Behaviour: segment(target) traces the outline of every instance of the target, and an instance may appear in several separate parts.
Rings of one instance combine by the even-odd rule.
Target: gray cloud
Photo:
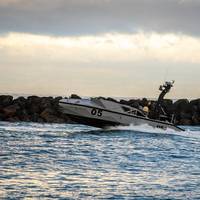
[[[139,30],[147,31],[166,32],[180,32],[185,34],[200,36],[200,27],[198,22],[200,18],[200,0],[41,0],[0,0],[0,33],[15,32],[28,32],[42,34],[65,35],[75,35],[90,34],[110,32],[135,32]]]

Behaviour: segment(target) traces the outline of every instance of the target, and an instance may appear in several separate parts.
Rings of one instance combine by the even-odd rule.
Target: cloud
[[[36,0],[32,1],[22,0],[0,0],[0,21],[1,33],[12,32],[25,32],[41,34],[56,35],[82,35],[113,32],[122,32],[131,33],[139,31],[165,33],[180,33],[198,36],[200,35],[200,28],[198,20],[200,17],[200,1],[196,0],[100,0],[48,0]]]
[[[96,36],[91,36],[57,37],[50,36],[29,34],[11,33],[4,36],[0,37],[0,49],[4,54],[7,53],[7,57],[16,57],[10,60],[19,60],[20,57],[25,57],[29,56],[46,60],[50,54],[50,59],[56,59],[60,61],[85,62],[123,62],[141,60],[152,60],[152,59],[164,62],[170,60],[171,62],[194,63],[200,64],[200,58],[199,54],[200,50],[200,39],[180,34],[169,34],[147,33],[141,32],[134,34],[104,34]],[[38,54],[38,52],[42,52],[42,54]]]
[[[147,33],[142,32],[134,34],[104,34],[96,36],[89,36],[59,37],[40,35],[12,33],[0,37],[0,74],[2,74],[0,82],[0,88],[1,92],[7,92],[49,95],[49,94],[66,95],[72,93],[78,93],[82,95],[95,96],[103,95],[112,96],[146,96],[148,97],[157,96],[157,86],[163,81],[164,77],[168,79],[174,79],[177,81],[176,90],[172,97],[199,97],[199,93],[191,89],[199,85],[199,69],[200,59],[199,55],[200,49],[200,39],[180,34],[169,34]],[[186,87],[190,82],[190,88]]]

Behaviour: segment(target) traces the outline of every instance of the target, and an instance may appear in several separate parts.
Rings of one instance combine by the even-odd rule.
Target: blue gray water
[[[142,199],[146,200],[153,199],[200,199],[200,127],[184,127],[191,130],[184,132],[161,131],[144,126],[138,127],[131,126],[127,127],[120,127],[108,130],[102,130],[79,125],[51,124],[21,123],[12,123],[0,122],[0,199],[111,199]]]

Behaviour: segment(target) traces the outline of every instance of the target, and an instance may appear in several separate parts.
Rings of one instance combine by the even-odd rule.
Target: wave
[[[30,132],[42,132],[63,133],[67,133],[82,132],[94,130],[96,130],[96,128],[86,126],[77,124],[60,124],[52,123],[54,124],[45,123],[41,124],[43,123],[24,122],[17,122],[13,123],[7,122],[0,122],[0,131],[3,130],[1,131],[19,132],[23,133]]]
[[[147,133],[171,135],[177,135],[185,137],[189,137],[200,138],[200,127],[188,126],[181,127],[186,130],[184,131],[177,131],[170,129],[163,130],[158,128],[154,128],[146,124],[140,125],[119,126],[115,127],[110,127],[106,129],[102,129],[76,124],[46,124],[32,123],[22,122],[16,123],[4,122],[0,122],[0,131],[18,132],[23,133],[34,133],[34,132],[39,134],[47,132],[51,134],[66,134],[85,133],[83,134],[90,133],[102,133],[106,134],[106,133],[114,131],[115,133],[119,131],[119,132],[124,131],[132,131],[136,133]]]

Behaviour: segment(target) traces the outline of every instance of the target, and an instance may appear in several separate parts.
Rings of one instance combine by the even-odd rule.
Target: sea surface
[[[116,127],[112,129],[104,130],[89,127],[80,125],[58,124],[15,123],[0,122],[0,199],[90,199],[142,199],[146,200],[155,199],[196,199],[200,200],[200,127],[183,127],[188,131],[182,132],[175,132],[171,130],[163,131],[151,128],[145,125],[141,126]]]

